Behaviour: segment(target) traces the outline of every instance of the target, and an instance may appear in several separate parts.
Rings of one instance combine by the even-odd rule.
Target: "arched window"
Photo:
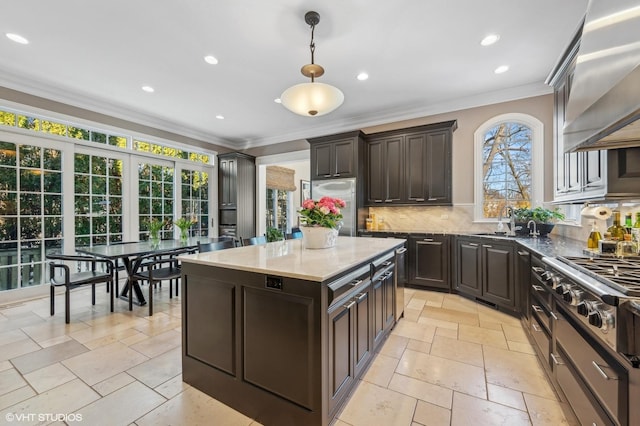
[[[498,218],[503,208],[508,205],[517,208],[541,205],[543,194],[543,123],[532,116],[514,113],[493,117],[478,128],[474,135],[475,181],[475,221],[491,221]]]

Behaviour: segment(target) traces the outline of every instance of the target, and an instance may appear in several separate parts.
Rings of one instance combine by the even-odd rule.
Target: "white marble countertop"
[[[335,247],[324,249],[303,249],[303,239],[288,240],[284,241],[195,254],[179,257],[184,262],[261,273],[321,282],[372,259],[381,254],[403,244],[404,239],[345,237],[340,236]]]

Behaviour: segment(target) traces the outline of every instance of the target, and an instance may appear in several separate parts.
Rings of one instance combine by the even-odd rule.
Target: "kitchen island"
[[[404,240],[392,239],[339,237],[335,248],[316,250],[304,249],[302,240],[291,240],[180,257],[183,262],[182,291],[183,381],[265,425],[328,425],[371,360],[375,350],[384,340],[395,323],[395,249],[404,245]]]

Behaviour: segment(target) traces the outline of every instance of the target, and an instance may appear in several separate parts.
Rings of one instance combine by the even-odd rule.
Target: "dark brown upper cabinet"
[[[423,204],[450,205],[452,190],[451,182],[452,168],[452,135],[457,126],[456,120],[446,122],[368,135],[366,152],[367,168],[366,204],[370,206],[391,205],[410,205]]]
[[[350,178],[357,177],[358,171],[358,158],[360,143],[359,143],[363,135],[360,131],[310,139],[308,140],[311,146],[311,180],[316,180],[346,178]]]

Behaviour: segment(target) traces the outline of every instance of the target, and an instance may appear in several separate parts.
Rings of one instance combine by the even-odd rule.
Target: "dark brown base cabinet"
[[[497,239],[459,236],[456,239],[456,288],[460,293],[471,296],[480,301],[487,302],[494,306],[508,311],[517,312],[519,308],[518,304],[519,290],[516,284],[516,251],[515,242]]]
[[[375,349],[385,340],[394,324],[395,290],[395,251],[390,251],[340,277],[322,283],[284,277],[275,277],[280,284],[279,288],[269,288],[269,280],[262,274],[184,262],[182,282],[183,312],[183,381],[265,425],[328,425],[346,400],[349,394],[372,359]],[[336,288],[349,288],[334,298],[331,285],[346,279],[346,284]],[[354,280],[350,274],[357,273],[359,278]]]
[[[446,235],[426,234],[411,234],[408,241],[409,245],[409,285],[437,289],[451,290],[450,269],[450,236]]]

